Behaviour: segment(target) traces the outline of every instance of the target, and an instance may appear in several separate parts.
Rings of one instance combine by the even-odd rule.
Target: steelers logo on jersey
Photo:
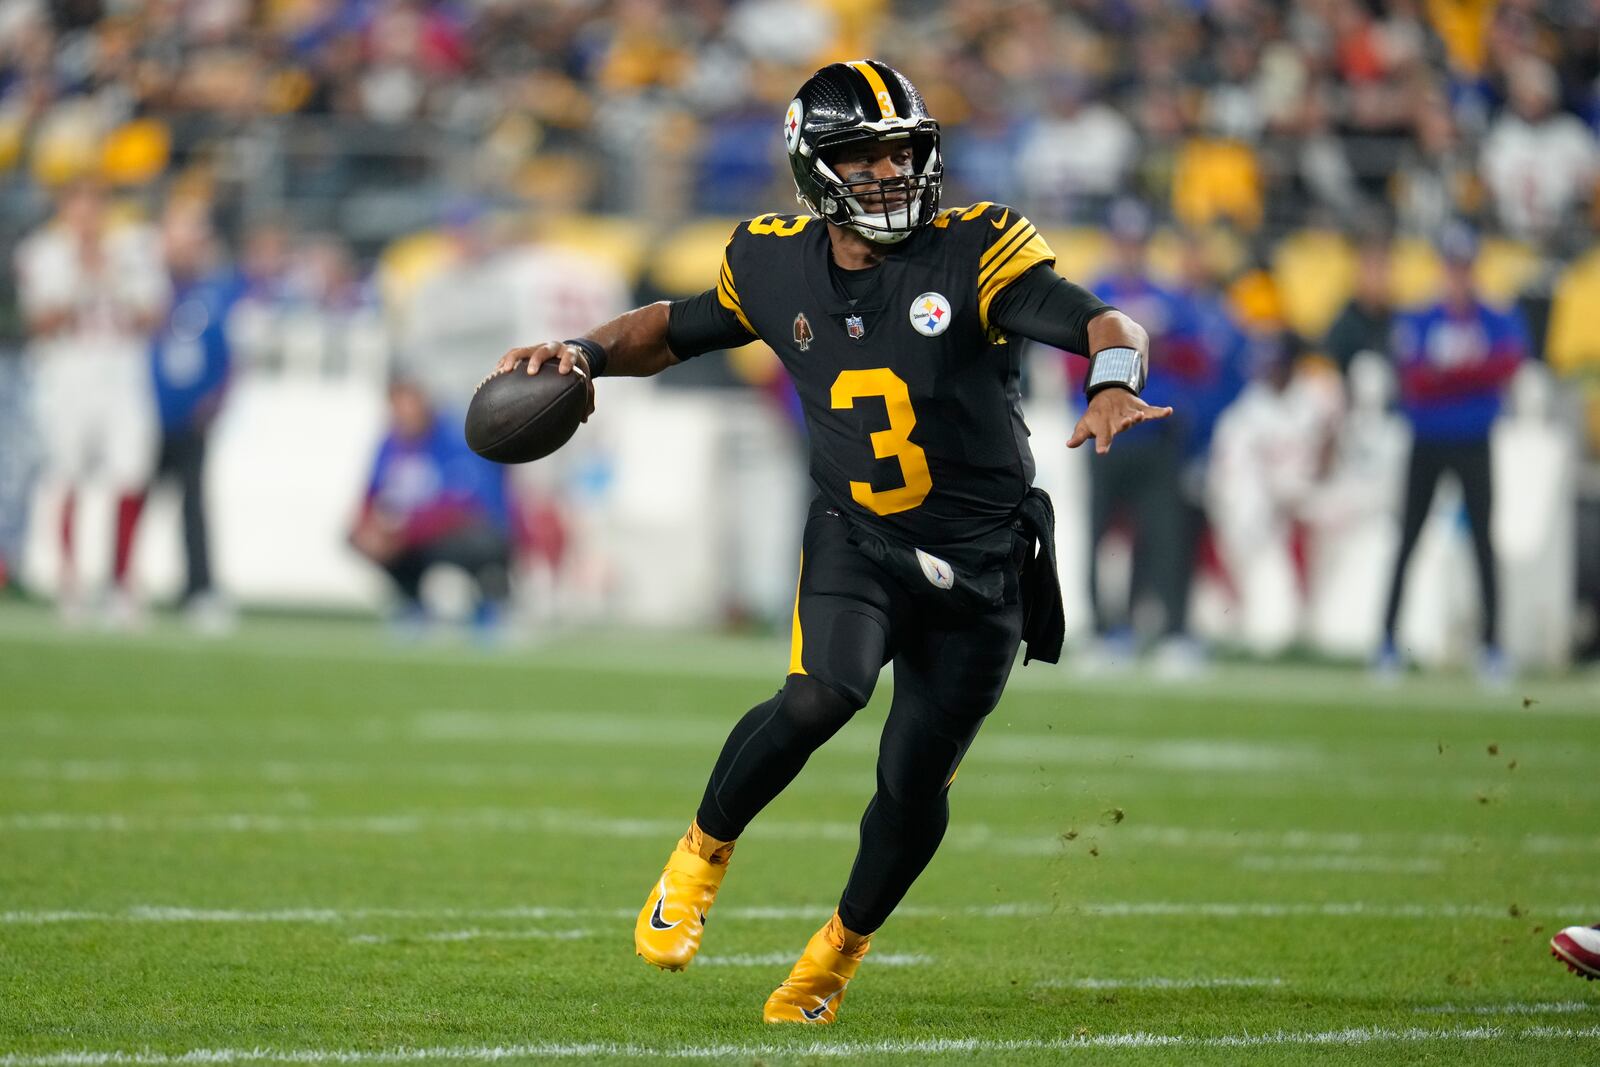
[[[913,327],[924,336],[933,337],[943,333],[949,327],[952,317],[950,302],[943,295],[936,292],[925,292],[912,301],[910,309],[910,320]]]

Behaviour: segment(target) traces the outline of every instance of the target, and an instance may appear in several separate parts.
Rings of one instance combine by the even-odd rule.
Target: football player
[[[1052,271],[1053,252],[1030,222],[1008,206],[986,203],[940,210],[940,130],[911,81],[878,60],[827,65],[805,82],[784,115],[783,134],[804,215],[762,215],[735,227],[714,286],[691,299],[637,308],[577,339],[509,350],[497,369],[537,372],[548,362],[560,373],[651,375],[700,354],[763,339],[778,354],[795,383],[810,433],[810,474],[817,488],[804,533],[787,679],[777,694],[750,710],[733,728],[713,768],[694,821],[672,852],[635,923],[636,952],[657,967],[678,971],[691,963],[737,840],[754,817],[797,775],[810,756],[868,702],[883,664],[893,662],[896,689],[880,743],[876,792],[865,809],[856,859],[838,906],[763,1009],[767,1022],[832,1023],[872,939],[936,851],[948,823],[947,792],[984,718],[996,704],[1024,638],[1028,658],[1057,659],[1063,633],[1049,500],[1032,485],[1034,465],[1020,411],[1018,337],[1090,355],[1087,410],[1067,443],[1108,450],[1116,433],[1171,412],[1140,401],[1149,344],[1143,328]]]

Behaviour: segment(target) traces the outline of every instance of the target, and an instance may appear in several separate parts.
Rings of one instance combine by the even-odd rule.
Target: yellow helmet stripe
[[[869,62],[859,61],[850,61],[847,65],[856,70],[866,78],[878,104],[883,119],[894,119],[898,117],[893,103],[893,99],[884,80]]]

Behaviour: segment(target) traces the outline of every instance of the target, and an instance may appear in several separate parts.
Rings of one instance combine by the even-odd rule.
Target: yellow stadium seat
[[[1348,300],[1353,287],[1356,269],[1355,253],[1342,233],[1324,230],[1305,230],[1288,235],[1273,249],[1272,273],[1280,295],[1285,322],[1303,338],[1321,339]]]
[[[1597,246],[1572,263],[1562,276],[1555,289],[1548,329],[1546,358],[1557,375],[1570,376],[1583,374],[1600,375],[1600,333],[1594,325],[1595,308],[1600,308],[1600,246]]]
[[[1057,229],[1046,226],[1039,229],[1057,257],[1055,268],[1058,274],[1081,285],[1090,285],[1106,268],[1109,251],[1108,241],[1100,230],[1087,227]]]
[[[636,284],[644,268],[647,252],[647,234],[638,222],[621,217],[562,213],[541,219],[536,230],[541,241],[574,249],[614,267],[630,287]],[[707,286],[715,280],[713,274]]]
[[[1172,180],[1172,200],[1174,215],[1185,226],[1200,227],[1225,218],[1248,230],[1254,230],[1261,223],[1263,208],[1262,178],[1258,159],[1250,146],[1238,141],[1200,137],[1190,140],[1180,149]]]
[[[1391,290],[1396,307],[1413,308],[1427,303],[1437,297],[1442,283],[1442,265],[1432,244],[1425,239],[1417,237],[1403,237],[1396,240],[1392,248],[1390,275]]]
[[[659,245],[651,261],[648,274],[654,286],[664,292],[679,297],[694,295],[716,284],[723,252],[738,220],[723,219],[695,222],[674,231]]]
[[[121,185],[142,185],[160,176],[166,169],[170,156],[171,137],[168,130],[161,122],[146,118],[131,121],[112,131],[101,145],[101,168],[103,176],[110,182]]]
[[[454,242],[440,230],[428,230],[398,238],[390,243],[378,257],[376,276],[384,306],[393,312],[403,308],[421,287],[455,261],[457,254]]]
[[[1503,238],[1488,238],[1482,242],[1474,268],[1474,275],[1477,286],[1489,302],[1504,305],[1514,302],[1533,280],[1541,266],[1540,258],[1531,247],[1523,243]]]

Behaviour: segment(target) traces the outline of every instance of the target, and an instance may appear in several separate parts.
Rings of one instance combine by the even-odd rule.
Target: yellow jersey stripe
[[[724,263],[719,276],[719,287],[725,289],[733,303],[742,307],[742,301],[735,290],[729,268]]]
[[[979,281],[979,303],[980,319],[985,330],[989,327],[988,311],[993,299],[1012,282],[1038,264],[1055,262],[1055,254],[1043,238],[1035,232],[1012,253],[996,264],[986,280]]]
[[[847,64],[863,75],[868,82],[879,106],[883,119],[894,119],[898,117],[894,107],[893,100],[883,79],[869,63],[864,61],[852,61]]]
[[[980,269],[978,279],[979,289],[983,288],[998,269],[1020,249],[1024,247],[1038,235],[1036,229],[1029,225],[1020,232],[997,247],[1003,250],[986,266]]]
[[[977,217],[992,206],[992,202],[979,202],[966,209],[960,217],[962,221],[969,221]],[[954,207],[953,211],[961,211],[964,209]]]
[[[725,259],[716,290],[720,304],[735,314],[742,325],[752,336],[756,336],[756,332],[743,311],[733,285],[731,271],[727,264]]]
[[[803,635],[799,611],[800,581],[798,577],[794,606],[791,636],[791,648],[789,674],[799,674],[803,675],[807,673],[803,665]],[[800,559],[800,571],[803,576],[804,556],[802,551]]]
[[[1001,252],[1011,246],[1012,241],[1025,231],[1032,228],[1032,224],[1025,218],[1021,217],[980,257],[980,276],[995,259],[1000,256]]]

